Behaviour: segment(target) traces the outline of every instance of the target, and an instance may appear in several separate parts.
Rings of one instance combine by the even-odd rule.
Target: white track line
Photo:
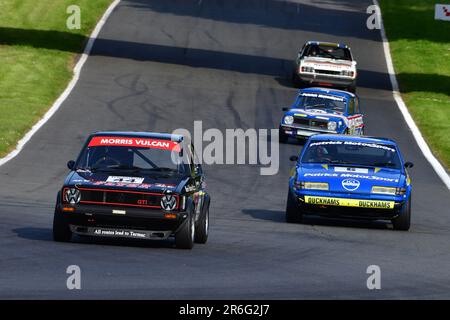
[[[45,114],[26,134],[18,143],[15,149],[7,155],[0,159],[0,166],[11,160],[18,155],[26,144],[39,129],[53,116],[73,90],[79,78],[81,70],[91,51],[94,43],[98,35],[106,21],[114,9],[119,4],[120,0],[115,0],[107,9],[91,34],[89,39],[81,56],[74,69],[74,74],[72,79],[64,91]]]
[[[381,30],[381,34],[386,62],[389,75],[393,90],[393,96],[406,122],[423,154],[446,186],[450,190],[450,177],[444,168],[431,151],[428,145],[424,139],[421,133],[408,110],[408,109],[401,96],[392,61],[389,44],[384,27],[383,21],[381,15],[381,8],[380,11],[380,17],[379,15]],[[373,0],[374,4],[380,8],[378,0]]]

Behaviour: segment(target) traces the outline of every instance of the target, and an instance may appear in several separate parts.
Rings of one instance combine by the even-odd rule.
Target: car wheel
[[[392,220],[394,230],[408,231],[410,229],[411,213],[411,196],[407,201],[400,210],[399,216],[396,218]]]
[[[292,195],[291,191],[289,189],[288,193],[286,209],[286,222],[291,223],[297,223],[302,221],[303,216],[295,200]]]
[[[72,233],[70,229],[69,225],[62,215],[62,214],[56,207],[55,209],[53,223],[53,237],[54,241],[61,242],[70,242],[72,238]]]
[[[195,233],[195,220],[194,213],[188,215],[190,216],[186,219],[181,228],[175,235],[175,243],[177,248],[186,249],[192,249],[193,245],[194,245]]]
[[[206,207],[205,213],[198,223],[198,224],[195,231],[195,242],[203,244],[207,242],[209,230],[209,204],[207,209]]]
[[[283,132],[285,131],[280,128],[279,129],[279,142],[282,143],[286,143],[288,140],[288,135]]]

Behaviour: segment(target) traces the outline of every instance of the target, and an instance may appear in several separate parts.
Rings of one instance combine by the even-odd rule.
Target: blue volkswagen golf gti
[[[287,222],[301,222],[303,215],[314,214],[314,215],[381,220],[391,220],[395,230],[409,230],[411,215],[411,183],[407,169],[414,165],[410,162],[405,162],[395,141],[389,139],[372,137],[321,134],[309,138],[299,156],[292,156],[291,160],[296,162],[296,166],[293,170],[289,182],[289,191],[287,200],[286,215]]]

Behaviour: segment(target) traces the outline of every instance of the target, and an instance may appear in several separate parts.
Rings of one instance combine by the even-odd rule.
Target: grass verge
[[[0,5],[0,157],[4,156],[16,146],[17,142],[45,113],[65,88],[72,77],[72,70],[76,56],[82,52],[87,38],[101,16],[112,0],[38,0],[1,0]],[[80,29],[69,30],[66,25],[66,20],[71,15],[65,12],[70,5],[78,5],[80,9],[81,25]]]
[[[450,21],[444,21],[434,20],[434,14],[435,4],[449,2],[440,0],[381,0],[380,4],[387,36],[389,40],[394,65],[402,96],[419,128],[435,154],[448,169],[450,165]]]

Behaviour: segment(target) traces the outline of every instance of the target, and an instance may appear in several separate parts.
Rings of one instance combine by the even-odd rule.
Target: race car
[[[299,156],[292,156],[291,160],[296,161],[296,165],[289,180],[289,189],[286,210],[286,221],[291,222],[300,222],[304,216],[309,214],[327,216],[380,220],[390,220],[395,230],[409,230],[411,217],[411,182],[407,169],[413,167],[412,162],[405,162],[396,143],[392,140],[384,138],[321,134],[310,137],[301,152]]]
[[[70,171],[57,195],[53,224],[53,237],[55,241],[66,242],[70,241],[73,235],[139,239],[165,239],[174,236],[176,247],[191,249],[195,243],[206,243],[208,237],[210,196],[205,190],[205,178],[200,164],[197,160],[193,145],[180,135],[134,132],[98,132],[89,136],[76,161],[69,161],[67,165]]]
[[[356,92],[356,81],[357,77],[356,62],[353,58],[350,48],[342,44],[313,41],[307,41],[299,52],[294,64],[294,68],[292,76],[292,80],[295,86],[299,87],[316,85],[323,86],[333,86],[346,89],[351,92]]]
[[[344,91],[324,88],[309,88],[300,90],[294,103],[289,108],[283,108],[284,114],[279,126],[279,140],[283,143],[287,142],[289,137],[302,139],[316,134],[325,133],[336,133],[343,134],[360,135],[364,134],[364,119],[361,113],[359,99],[355,94]]]

